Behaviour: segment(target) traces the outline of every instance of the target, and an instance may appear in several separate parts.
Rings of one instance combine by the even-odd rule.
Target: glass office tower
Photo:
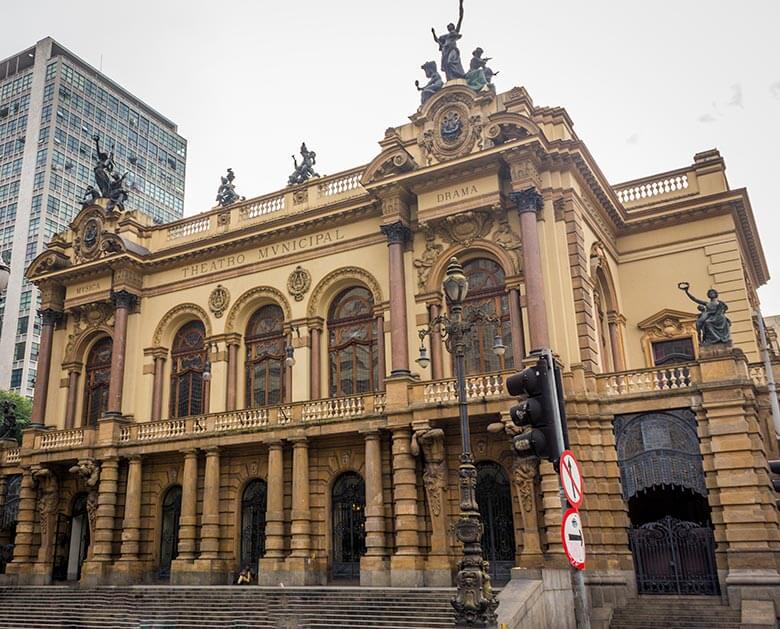
[[[176,125],[53,40],[47,37],[29,49],[0,62],[0,256],[12,269],[7,290],[0,298],[0,389],[10,389],[31,397],[36,371],[39,331],[37,290],[24,280],[24,270],[54,235],[64,230],[78,211],[86,185],[94,184],[92,172],[95,153],[94,134],[100,135],[101,149],[113,149],[119,173],[129,173],[126,179],[131,195],[125,209],[142,211],[162,223],[182,218],[185,180],[186,142],[177,132]]]

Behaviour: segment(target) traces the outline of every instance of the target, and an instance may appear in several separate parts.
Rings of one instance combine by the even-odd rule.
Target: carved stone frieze
[[[66,268],[72,265],[69,258],[62,252],[48,249],[35,259],[30,266],[27,272],[27,277],[31,279],[44,274]]]
[[[438,260],[445,247],[436,241],[436,232],[428,225],[423,226],[425,237],[425,248],[421,256],[415,259],[413,263],[417,273],[417,280],[418,288],[422,289],[426,286],[431,269]]]
[[[521,508],[525,512],[531,512],[534,508],[534,504],[535,482],[538,471],[538,460],[532,457],[526,458],[516,458],[513,467],[513,481],[516,486]]]
[[[509,222],[507,213],[504,209],[499,207],[496,214],[498,224],[490,239],[515,257],[518,272],[522,271],[522,244],[520,236],[513,230]]]
[[[48,468],[40,466],[34,466],[31,470],[32,477],[38,489],[39,494],[37,506],[41,531],[42,545],[52,542],[51,537],[54,533],[52,520],[57,511],[59,500],[59,485],[55,474]]]
[[[65,350],[65,356],[70,359],[76,359],[74,353],[84,337],[91,334],[96,330],[101,329],[108,331],[113,327],[113,320],[114,310],[110,304],[105,302],[96,302],[72,309],[68,312],[73,323],[73,327],[69,335]]]
[[[511,181],[519,187],[529,186],[540,190],[542,186],[541,176],[538,168],[535,162],[529,158],[524,159],[514,159],[509,162],[510,177]]]
[[[448,216],[435,222],[435,227],[447,242],[464,246],[468,246],[476,239],[484,238],[490,231],[493,225],[493,217],[491,212],[486,210],[474,210]]]

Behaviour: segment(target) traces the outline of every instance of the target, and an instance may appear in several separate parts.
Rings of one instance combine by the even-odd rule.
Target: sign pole
[[[574,607],[577,629],[591,629],[590,620],[588,612],[587,595],[583,571],[570,567],[574,601]],[[557,384],[555,376],[555,363],[550,349],[544,349],[542,353],[547,363],[548,376],[555,385],[553,389],[555,393],[552,401],[556,439],[558,444],[557,453],[562,453],[566,448],[564,440],[561,413],[558,405]],[[559,483],[559,492],[561,503],[561,512],[563,517],[569,507],[563,488]]]

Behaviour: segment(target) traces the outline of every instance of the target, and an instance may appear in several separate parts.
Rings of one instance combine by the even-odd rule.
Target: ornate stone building
[[[477,92],[456,79],[427,100],[406,124],[387,129],[376,158],[366,166],[305,182],[162,226],[137,213],[87,206],[26,272],[42,291],[42,332],[33,427],[0,453],[0,543],[15,542],[4,579],[28,584],[78,578],[83,583],[226,583],[241,566],[252,565],[263,584],[319,584],[346,579],[368,585],[450,585],[460,550],[451,528],[458,511],[457,469],[460,447],[451,359],[440,338],[430,342],[430,367],[417,367],[418,329],[446,309],[440,288],[448,258],[458,256],[469,279],[468,305],[499,314],[501,323],[479,329],[467,351],[468,401],[478,468],[478,497],[486,528],[483,545],[494,580],[563,568],[557,479],[550,465],[517,460],[506,434],[486,431],[512,406],[502,383],[536,347],[551,346],[563,365],[569,440],[583,464],[586,496],[583,508],[591,602],[598,607],[646,591],[723,593],[738,607],[741,596],[771,598],[778,582],[778,521],[766,460],[778,454],[752,311],[768,273],[746,190],[728,188],[723,160],[716,149],[698,153],[689,166],[619,185],[609,184],[562,108],[535,106],[524,89]],[[698,345],[696,307],[676,286],[683,280],[700,296],[713,286],[729,307],[733,347]],[[673,532],[693,558],[675,575],[657,567],[672,550],[647,538],[664,527]],[[489,351],[497,334],[508,348],[502,357]]]

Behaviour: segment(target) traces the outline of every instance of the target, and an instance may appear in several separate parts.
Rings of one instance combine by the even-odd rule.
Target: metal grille
[[[267,493],[266,484],[263,480],[256,479],[247,484],[242,497],[241,554],[241,568],[250,567],[253,572],[257,571],[259,558],[264,554],[265,544],[266,512]]]
[[[159,578],[164,579],[170,578],[170,572],[171,564],[178,554],[179,526],[181,507],[182,490],[180,486],[174,486],[167,491],[163,502],[162,524],[161,533]]]
[[[484,525],[482,540],[483,555],[489,563],[489,573],[494,583],[506,583],[510,577],[511,569],[515,564],[515,544],[511,494],[508,477],[499,464],[491,462],[477,464],[478,471],[476,492],[479,509]]]
[[[719,591],[714,552],[715,545],[712,528],[696,523],[667,516],[659,520],[629,530],[630,545],[634,556],[638,590],[640,594],[717,595]]]
[[[360,558],[365,552],[365,488],[363,479],[357,474],[349,472],[339,477],[334,485],[332,495],[333,551],[332,578],[337,579],[355,579],[360,577]]]

